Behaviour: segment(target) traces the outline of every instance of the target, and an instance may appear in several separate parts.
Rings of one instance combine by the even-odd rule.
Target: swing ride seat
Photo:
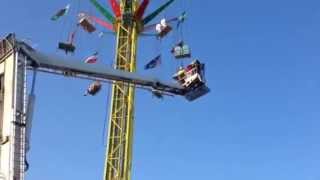
[[[179,45],[175,46],[172,50],[172,52],[176,59],[189,58],[191,57],[191,53],[190,49],[188,45],[184,45],[180,46]]]
[[[90,85],[88,89],[87,88],[87,93],[93,96],[97,94],[101,89],[102,86],[100,82],[95,82],[91,84]]]
[[[70,53],[68,52],[74,53],[75,49],[76,49],[74,45],[71,43],[59,42],[58,48],[65,51],[66,54]]]
[[[164,26],[166,27],[162,27],[160,32],[158,32],[158,37],[161,38],[165,37],[171,30],[172,32],[172,27],[168,25]]]
[[[91,33],[97,30],[96,29],[95,27],[90,20],[86,17],[82,17],[79,21],[78,23],[83,29],[89,33]]]

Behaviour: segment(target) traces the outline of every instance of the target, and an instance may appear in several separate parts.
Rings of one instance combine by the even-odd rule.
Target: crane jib
[[[82,62],[82,61],[69,58],[65,58],[54,56],[47,55],[43,53],[37,51],[31,48],[27,44],[19,42],[21,43],[16,43],[25,55],[27,56],[33,61],[32,66],[37,66],[38,69],[43,69],[59,71],[65,75],[66,71],[74,75],[78,74],[83,75],[109,80],[122,81],[151,88],[157,90],[164,92],[171,93],[177,95],[185,96],[189,100],[193,100],[205,94],[199,93],[200,92],[194,93],[197,89],[185,89],[179,85],[175,83],[165,82],[160,80],[156,78],[143,76],[136,73],[127,72],[119,70],[116,70],[105,65],[97,64],[87,64]],[[209,89],[204,87],[200,88],[205,92],[209,92]]]

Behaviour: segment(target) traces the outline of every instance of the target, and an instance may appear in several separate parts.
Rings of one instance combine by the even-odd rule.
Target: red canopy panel
[[[112,31],[114,31],[113,26],[113,25],[107,22],[102,20],[97,17],[93,16],[90,16],[90,20],[91,19],[102,26]]]
[[[140,18],[141,20],[143,16],[148,5],[150,1],[151,0],[143,0],[143,1],[136,12],[135,13],[135,18],[140,20]]]
[[[119,3],[115,0],[109,0],[110,3],[113,11],[116,17],[120,17],[121,16],[121,12]]]

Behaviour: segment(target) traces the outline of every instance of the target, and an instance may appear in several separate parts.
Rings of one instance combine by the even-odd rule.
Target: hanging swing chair
[[[171,53],[173,54],[176,59],[189,58],[191,57],[191,51],[189,46],[182,41],[179,42],[172,48]]]
[[[89,95],[93,96],[97,94],[101,89],[102,85],[100,81],[94,81],[94,82],[90,84],[84,95],[85,96]]]
[[[79,13],[78,17],[79,17],[78,25],[82,27],[86,32],[91,33],[95,32],[96,30],[95,26],[93,24],[92,20],[84,13]]]
[[[58,47],[60,49],[64,51],[65,51],[66,54],[70,53],[74,53],[74,52],[76,48],[73,43],[75,37],[76,31],[75,31],[71,33],[67,42],[59,42]]]
[[[159,24],[156,25],[156,29],[158,38],[160,38],[160,39],[164,37],[171,31],[172,31],[172,27],[168,24],[167,25],[166,19],[162,19]]]

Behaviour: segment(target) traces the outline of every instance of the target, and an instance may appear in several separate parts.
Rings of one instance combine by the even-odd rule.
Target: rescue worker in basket
[[[90,84],[85,93],[84,96],[90,95],[94,96],[95,95],[100,91],[102,86],[100,81],[94,81],[94,82]]]
[[[185,88],[195,88],[205,84],[204,73],[204,64],[199,62],[199,60],[195,60],[185,68],[181,67],[180,67],[179,71],[175,74],[174,73],[173,79],[174,79],[181,85]]]
[[[166,19],[162,19],[159,24],[156,25],[156,31],[159,38],[162,38],[168,34],[172,29],[172,27],[167,24]]]

